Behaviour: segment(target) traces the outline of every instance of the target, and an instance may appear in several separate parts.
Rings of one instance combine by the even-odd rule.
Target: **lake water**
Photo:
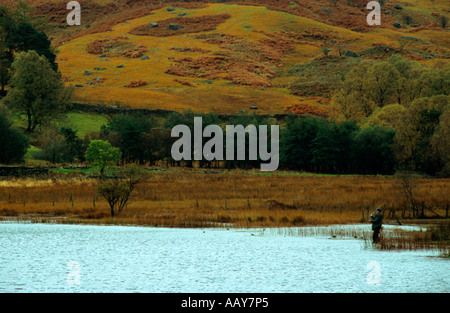
[[[404,252],[383,252],[364,247],[363,241],[355,239],[331,239],[324,237],[283,236],[272,232],[257,230],[193,229],[68,225],[14,223],[0,223],[0,292],[142,292],[233,293],[350,292],[435,292],[446,293],[450,291],[450,260],[437,257],[437,252],[426,251]]]

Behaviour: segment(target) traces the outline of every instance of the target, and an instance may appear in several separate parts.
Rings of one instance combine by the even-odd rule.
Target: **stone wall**
[[[118,114],[133,114],[152,115],[161,117],[165,117],[172,113],[177,112],[175,111],[160,109],[149,109],[127,108],[119,107],[115,106],[95,105],[79,103],[72,103],[70,110],[92,113],[113,115]],[[282,120],[288,117],[290,114],[279,114],[269,115],[265,114],[260,116],[267,117],[272,117],[278,120]],[[230,114],[218,114],[218,116],[221,120],[226,121],[230,119],[236,115]]]
[[[168,110],[158,109],[153,110],[145,109],[137,109],[125,108],[114,106],[94,105],[79,103],[72,103],[70,110],[79,111],[91,113],[106,114],[139,114],[148,115],[165,116],[173,112]]]
[[[49,167],[36,167],[16,166],[0,166],[0,177],[31,177],[43,175],[48,175],[49,171]]]

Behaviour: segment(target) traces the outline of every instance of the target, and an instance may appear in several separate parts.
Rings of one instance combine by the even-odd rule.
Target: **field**
[[[47,19],[47,29],[57,53],[59,67],[67,84],[77,85],[74,101],[89,103],[155,109],[181,110],[189,108],[198,112],[233,113],[255,107],[262,113],[278,113],[289,112],[328,115],[330,92],[336,79],[353,65],[353,58],[340,56],[345,49],[365,59],[380,59],[397,52],[406,58],[430,65],[448,61],[450,43],[439,23],[440,15],[449,12],[444,2],[426,0],[401,2],[402,9],[393,8],[398,1],[388,1],[383,9],[383,21],[380,27],[367,27],[365,1],[354,1],[350,7],[345,0],[334,3],[327,1],[231,1],[224,3],[209,3],[205,1],[185,1],[181,2],[161,1],[154,3],[146,1],[82,1],[82,26],[69,27],[66,23],[66,1],[36,1],[28,0],[36,8],[35,15]],[[182,26],[177,30],[168,29],[170,23]],[[387,54],[376,52],[387,47],[391,51]],[[402,23],[402,28],[393,27],[394,22]],[[326,57],[323,48],[332,49]],[[150,23],[159,23],[153,28]]]
[[[417,179],[414,194],[418,203],[422,203],[434,213],[426,209],[424,218],[417,220],[409,219],[411,213],[408,209],[398,178],[378,176],[344,176],[312,175],[303,173],[280,172],[264,175],[259,172],[186,170],[169,169],[154,171],[149,179],[139,186],[133,195],[131,203],[117,216],[111,218],[106,201],[96,194],[96,180],[80,174],[80,170],[59,170],[42,179],[15,179],[0,181],[0,215],[2,219],[27,220],[42,222],[102,224],[192,227],[278,227],[344,224],[367,222],[368,213],[378,206],[386,208],[386,222],[396,224],[395,215],[404,223],[425,223],[435,221],[436,214],[445,217],[448,212],[448,196],[450,187],[448,179]],[[392,215],[392,208],[397,213]]]

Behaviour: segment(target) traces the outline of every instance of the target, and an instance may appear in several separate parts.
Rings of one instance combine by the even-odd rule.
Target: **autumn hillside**
[[[188,108],[203,112],[230,113],[251,109],[266,113],[281,113],[299,105],[319,115],[327,115],[334,83],[361,59],[384,59],[395,53],[430,66],[435,66],[448,61],[450,54],[450,36],[440,23],[441,16],[449,14],[450,7],[446,1],[413,0],[385,1],[382,11],[382,26],[367,26],[367,1],[308,1],[304,0],[290,1],[200,1],[194,2],[81,0],[82,26],[67,26],[67,1],[27,1],[35,8],[34,15],[47,19],[47,31],[57,51],[59,68],[66,83],[76,85],[75,102],[156,109],[181,110]],[[11,3],[5,0],[0,3]]]

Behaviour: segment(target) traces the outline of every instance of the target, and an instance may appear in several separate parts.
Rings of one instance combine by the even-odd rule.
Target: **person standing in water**
[[[382,224],[383,216],[381,208],[377,208],[375,216],[371,215],[371,219],[373,234],[373,243],[378,243],[380,239],[379,240],[379,235],[382,228]]]

